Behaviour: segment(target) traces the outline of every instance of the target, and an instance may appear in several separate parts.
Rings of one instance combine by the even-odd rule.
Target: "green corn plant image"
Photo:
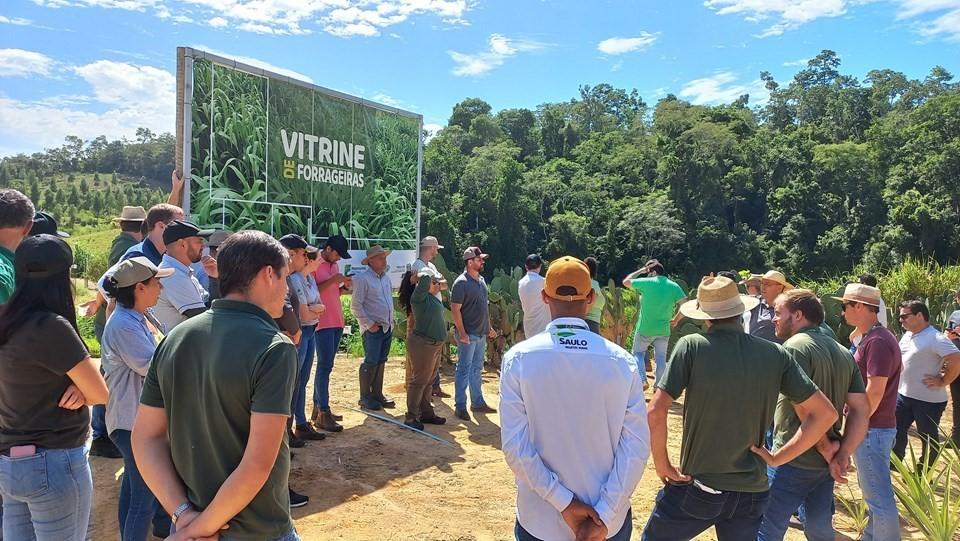
[[[895,455],[891,456],[892,463],[898,475],[893,478],[894,491],[902,509],[909,522],[921,531],[929,541],[954,541],[960,528],[960,455],[957,446],[946,436],[942,452],[930,466],[919,464],[913,447],[908,445],[909,457],[901,460]]]
[[[840,505],[846,515],[853,521],[853,525],[857,535],[857,539],[861,538],[868,524],[868,508],[863,498],[855,495],[851,487],[847,484],[846,489],[846,495],[840,492],[836,492],[836,500]]]

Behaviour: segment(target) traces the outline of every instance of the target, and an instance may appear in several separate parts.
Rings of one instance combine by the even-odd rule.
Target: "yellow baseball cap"
[[[592,284],[588,267],[582,260],[569,256],[564,256],[551,262],[545,277],[544,290],[548,296],[554,299],[567,302],[585,300],[592,289]]]

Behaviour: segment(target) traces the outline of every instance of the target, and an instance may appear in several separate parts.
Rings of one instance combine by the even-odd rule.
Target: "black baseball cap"
[[[30,235],[48,234],[63,238],[69,238],[71,234],[58,230],[58,225],[56,219],[48,213],[41,211],[37,211],[33,219],[33,224],[30,231]]]
[[[329,247],[338,253],[342,259],[350,259],[347,240],[341,235],[335,235],[328,238],[324,244],[324,248]]]
[[[73,264],[73,258],[72,251],[68,244],[60,238],[54,235],[42,233],[38,235],[32,235],[24,239],[17,248],[15,255],[15,269],[17,276],[21,276],[31,279],[37,279],[46,278],[69,270]]]
[[[201,229],[196,225],[188,221],[174,220],[165,227],[163,234],[163,242],[168,245],[179,240],[192,237],[208,237],[216,231],[212,229]]]
[[[279,241],[283,246],[289,250],[302,249],[306,249],[310,246],[302,236],[295,234],[287,234],[279,238]]]

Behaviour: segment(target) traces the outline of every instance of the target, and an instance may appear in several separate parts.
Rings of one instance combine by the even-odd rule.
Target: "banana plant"
[[[601,334],[606,338],[625,348],[629,348],[638,314],[637,307],[637,301],[638,297],[635,292],[617,286],[614,280],[610,279],[606,287],[602,288],[606,301],[602,313],[603,323],[601,327]]]

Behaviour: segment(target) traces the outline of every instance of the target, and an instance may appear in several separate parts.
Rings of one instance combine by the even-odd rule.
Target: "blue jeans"
[[[315,374],[313,404],[323,410],[329,410],[329,385],[330,377],[334,364],[335,356],[338,351],[343,332],[343,327],[319,329],[315,334],[315,345],[317,353],[317,368]]]
[[[486,346],[486,337],[477,335],[469,335],[469,344],[464,344],[458,341],[458,359],[455,372],[455,409],[466,409],[467,397],[467,388],[469,387],[471,406],[476,407],[487,405],[482,395],[482,375]]]
[[[711,494],[692,484],[688,485],[668,485],[661,489],[656,499],[656,504],[641,537],[645,541],[672,541],[689,540],[711,527],[715,528],[718,541],[739,541],[756,539],[763,515],[767,507],[769,492],[750,493],[746,492],[723,492],[719,494]]]
[[[277,538],[268,541],[301,541],[301,539],[298,535],[295,529],[289,532],[289,533]],[[220,541],[234,541],[234,538],[227,536],[220,535],[219,538]]]
[[[106,409],[104,404],[98,404],[91,407],[91,421],[92,435],[93,439],[107,438],[108,437],[105,419],[105,413]],[[98,343],[102,344],[102,338],[105,327],[94,323],[94,330]],[[101,375],[103,375],[103,371],[101,368]]]
[[[118,518],[121,541],[146,541],[150,533],[151,524],[158,506],[158,502],[144,481],[137,467],[133,454],[130,438],[132,432],[118,429],[111,432],[110,437],[119,450],[123,457],[124,469],[120,492],[118,508]]]
[[[0,455],[0,491],[3,497],[4,514],[3,518],[4,538],[13,541],[27,540],[48,541],[85,541],[90,516],[93,484],[87,456],[88,450],[85,446],[69,449],[38,449],[37,453],[29,457],[15,458]]]
[[[896,409],[896,436],[892,452],[903,461],[908,441],[908,431],[910,426],[915,423],[922,443],[921,462],[925,456],[927,466],[933,463],[940,451],[940,444],[939,423],[947,404],[946,402],[934,403],[915,399],[898,394]]]
[[[788,527],[790,516],[802,505],[804,509],[804,532],[808,541],[832,541],[836,538],[832,527],[834,482],[828,469],[816,470],[799,468],[788,465],[784,465],[777,468],[768,468],[768,477],[770,481],[769,503],[761,524],[757,541],[782,541]]]
[[[376,332],[364,331],[362,337],[364,348],[364,356],[363,363],[372,366],[376,366],[386,362],[390,350],[392,339],[392,329],[385,332],[382,328]]]
[[[628,510],[625,520],[619,531],[611,537],[606,541],[630,541],[632,533],[632,511]],[[514,532],[516,541],[541,541],[528,532],[520,525],[519,520],[515,524],[515,530]]]
[[[315,354],[315,342],[316,334],[314,330],[315,326],[314,325],[301,327],[301,340],[297,347],[299,364],[297,383],[293,400],[293,413],[296,425],[300,426],[308,424],[305,414],[306,400],[306,388],[313,365],[313,361]]]
[[[890,457],[896,435],[896,428],[870,428],[865,439],[855,451],[854,456],[860,487],[868,507],[869,521],[861,539],[865,541],[891,541],[900,539],[899,517],[890,473]]]
[[[658,384],[665,372],[666,364],[666,355],[669,341],[669,337],[665,336],[644,336],[639,334],[635,334],[634,339],[633,352],[641,367],[645,366],[646,353],[651,343],[654,348],[655,372],[655,380],[654,385]]]

